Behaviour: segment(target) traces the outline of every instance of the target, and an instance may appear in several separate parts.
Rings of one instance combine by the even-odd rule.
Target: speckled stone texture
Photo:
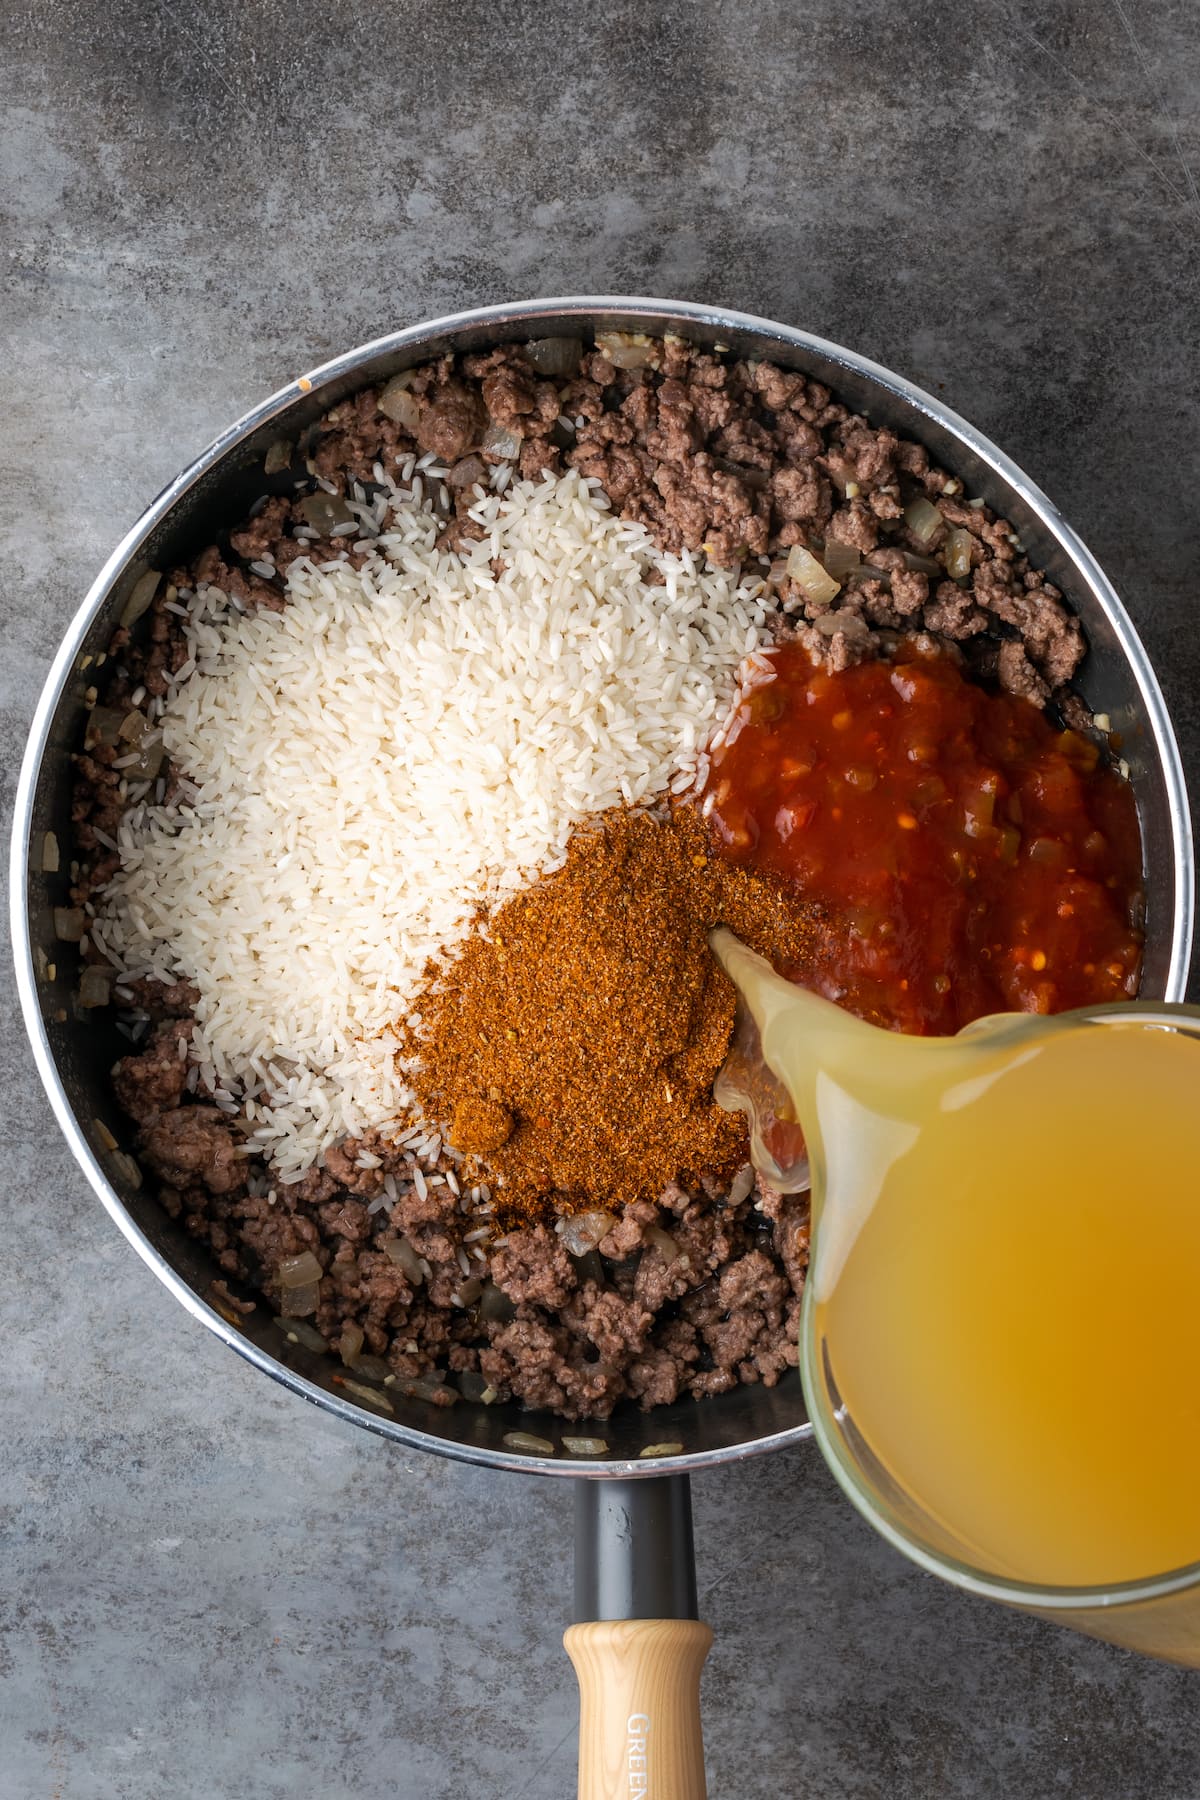
[[[166,478],[246,405],[334,351],[421,316],[525,294],[622,291],[712,300],[797,323],[856,347],[940,393],[1007,448],[1061,505],[1118,581],[1158,667],[1194,774],[1200,747],[1200,651],[1193,622],[1200,413],[1196,278],[1200,41],[1189,0],[984,1],[965,7],[777,0],[492,4],[183,0],[11,0],[0,11],[4,410],[0,431],[3,771],[9,799],[35,695],[62,628],[104,553]],[[574,1791],[573,1680],[557,1639],[570,1602],[570,1494],[558,1487],[407,1456],[308,1410],[218,1348],[152,1280],[91,1196],[58,1141],[7,995],[1,1080],[7,1230],[0,1268],[0,1800],[557,1799]],[[744,1799],[1193,1800],[1200,1792],[1197,1679],[969,1601],[920,1574],[871,1537],[808,1447],[703,1478],[695,1490],[702,1612],[718,1634],[703,1684],[711,1793]]]

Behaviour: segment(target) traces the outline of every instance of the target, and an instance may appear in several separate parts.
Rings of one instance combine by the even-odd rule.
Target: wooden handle
[[[708,1626],[693,1620],[628,1620],[573,1625],[564,1633],[564,1644],[576,1671],[580,1692],[578,1800],[706,1800],[699,1695],[700,1672],[714,1637]]]

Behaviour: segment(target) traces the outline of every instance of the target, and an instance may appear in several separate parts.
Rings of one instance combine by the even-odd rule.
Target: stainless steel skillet
[[[186,560],[246,511],[264,489],[263,456],[273,439],[294,436],[340,399],[430,356],[548,335],[589,335],[598,330],[666,331],[808,372],[871,417],[925,443],[932,455],[1013,522],[1036,565],[1045,568],[1081,617],[1091,648],[1080,683],[1085,699],[1121,733],[1141,816],[1146,855],[1148,906],[1144,995],[1183,998],[1193,921],[1193,862],[1187,801],[1177,746],[1153,672],[1118,597],[1086,548],[1042,493],[989,441],[931,396],[865,359],[802,331],[724,310],[646,299],[569,298],[487,308],[407,328],[303,374],[231,427],[158,496],[109,558],[65,635],[37,709],[18,788],[13,840],[12,933],[20,994],[34,1054],[59,1123],[93,1188],[141,1257],[196,1318],[258,1368],[337,1416],[407,1445],[502,1469],[578,1477],[576,1617],[582,1621],[695,1621],[688,1478],[693,1471],[797,1442],[810,1433],[797,1378],[645,1413],[620,1412],[602,1428],[608,1454],[582,1462],[562,1448],[563,1423],[507,1407],[458,1406],[447,1412],[388,1391],[389,1412],[374,1410],[332,1385],[324,1359],[286,1341],[262,1313],[235,1324],[212,1304],[213,1266],[140,1185],[124,1124],[109,1095],[107,1072],[121,1047],[106,1023],[78,1015],[71,998],[78,979],[68,946],[55,943],[52,908],[61,902],[66,876],[42,868],[45,833],[69,844],[70,754],[80,744],[94,667],[142,573]],[[708,1642],[703,1626],[659,1634],[615,1628],[572,1640],[586,1692],[581,1768],[612,1770],[590,1793],[630,1793],[631,1758],[652,1776],[647,1792],[701,1793],[700,1786],[665,1787],[669,1755],[698,1759],[699,1721],[685,1718]],[[514,1430],[546,1440],[553,1453],[523,1453],[503,1441]],[[638,1682],[658,1696],[649,1712]]]

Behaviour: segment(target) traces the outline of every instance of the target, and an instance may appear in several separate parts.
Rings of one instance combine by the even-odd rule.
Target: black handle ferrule
[[[576,1623],[631,1619],[697,1619],[698,1611],[689,1479],[686,1474],[638,1479],[580,1480],[576,1482],[574,1619]]]

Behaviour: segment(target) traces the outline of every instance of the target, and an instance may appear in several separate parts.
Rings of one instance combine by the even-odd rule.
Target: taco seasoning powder
[[[448,1122],[450,1141],[501,1186],[493,1198],[510,1225],[657,1197],[670,1182],[731,1173],[748,1155],[743,1120],[718,1108],[710,1090],[731,1043],[735,992],[710,953],[706,934],[723,922],[777,967],[802,977],[823,955],[821,913],[771,881],[712,856],[706,826],[691,806],[668,817],[616,809],[574,835],[563,866],[486,917],[446,964],[432,972],[415,1005],[421,1020],[404,1048],[418,1063],[409,1077],[425,1116]]]

